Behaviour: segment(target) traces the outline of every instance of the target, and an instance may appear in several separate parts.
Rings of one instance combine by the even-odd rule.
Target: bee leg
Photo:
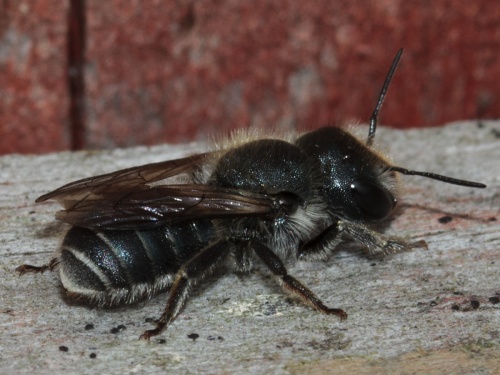
[[[344,234],[354,240],[364,245],[368,250],[371,255],[383,254],[384,255],[391,254],[415,248],[427,248],[426,241],[408,242],[398,238],[390,238],[370,229],[359,223],[343,221],[338,221],[327,228],[314,239],[302,245],[299,250],[298,256],[300,259],[317,260],[323,260],[329,255],[342,240],[342,235]]]
[[[16,268],[15,271],[19,272],[20,275],[23,275],[27,273],[42,273],[48,270],[52,271],[56,268],[59,263],[59,258],[54,258],[49,262],[51,263],[40,266],[36,266],[25,264],[22,265]]]
[[[355,240],[365,245],[369,253],[373,255],[381,254],[385,255],[392,254],[414,248],[423,248],[427,249],[427,245],[425,241],[421,240],[416,242],[408,242],[398,238],[390,238],[368,228],[362,224],[351,222],[339,221],[339,226],[346,235]]]
[[[321,260],[325,260],[342,240],[341,230],[336,222],[328,227],[315,238],[301,246],[298,251],[298,258],[316,261]]]
[[[280,283],[285,290],[298,297],[317,310],[325,314],[331,314],[339,316],[341,320],[347,319],[347,314],[341,309],[327,307],[316,295],[298,280],[288,274],[286,268],[281,260],[273,251],[263,244],[256,242],[251,242],[251,246],[258,256],[274,275],[280,278]]]
[[[199,280],[209,273],[226,258],[232,247],[232,243],[225,241],[219,241],[206,247],[183,265],[176,274],[174,280],[164,312],[156,323],[155,329],[145,331],[139,338],[148,340],[153,336],[159,335],[163,330],[167,328],[176,317],[188,298],[191,285],[193,281]]]

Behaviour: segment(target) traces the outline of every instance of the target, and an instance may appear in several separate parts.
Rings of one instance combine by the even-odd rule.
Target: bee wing
[[[280,209],[280,202],[276,197],[260,194],[197,184],[163,184],[161,180],[191,171],[203,164],[206,159],[212,157],[214,153],[204,153],[184,158],[130,168],[72,182],[38,198],[35,202],[42,202],[52,199],[58,201],[65,209],[56,213],[56,218],[76,226],[109,229],[147,229],[187,220],[236,217],[257,215],[263,218],[267,215],[274,217]]]
[[[275,199],[271,196],[209,186],[193,184],[185,184],[181,185],[161,185],[128,192],[118,191],[103,198],[96,196],[75,202],[72,206],[55,214],[58,219],[77,226],[108,229],[148,229],[183,221],[206,218],[224,218],[248,216],[258,216],[263,217],[267,215],[274,217],[280,208]]]
[[[74,181],[55,190],[39,197],[36,201],[37,203],[52,199],[57,201],[65,208],[70,208],[77,202],[86,201],[104,200],[108,197],[116,197],[117,192],[125,193],[144,188],[148,184],[165,179],[169,177],[175,176],[193,169],[214,153],[202,153],[189,157],[144,165],[121,170],[110,173]]]

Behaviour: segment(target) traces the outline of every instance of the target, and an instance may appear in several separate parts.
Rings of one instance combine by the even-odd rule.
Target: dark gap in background
[[[85,146],[85,92],[84,73],[86,41],[86,0],[70,0],[69,4],[68,19],[68,36],[67,40],[68,56],[68,65],[67,69],[68,85],[70,99],[69,116],[70,138],[70,144],[71,150],[82,150]]]

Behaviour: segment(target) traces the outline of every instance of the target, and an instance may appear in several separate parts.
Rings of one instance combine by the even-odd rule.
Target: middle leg
[[[305,303],[311,306],[317,310],[325,314],[331,314],[339,316],[341,320],[347,319],[347,314],[341,309],[327,307],[315,294],[299,281],[290,275],[289,276],[286,268],[280,258],[268,247],[258,242],[251,242],[250,246],[264,263],[273,273],[275,275],[280,278],[281,284],[286,290],[302,299]]]

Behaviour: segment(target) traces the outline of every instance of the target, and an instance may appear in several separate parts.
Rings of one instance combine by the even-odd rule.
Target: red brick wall
[[[67,6],[66,2],[54,0],[26,1],[10,1],[0,0],[0,154],[19,152],[26,153],[66,149],[69,145],[68,132],[68,97],[66,87],[66,18]]]
[[[68,65],[68,31],[70,3],[56,0],[20,1],[0,0],[0,153],[21,152],[43,152],[77,147],[99,148],[203,139],[208,135],[250,125],[310,128],[351,119],[367,121],[391,61],[399,47],[405,47],[405,52],[381,113],[381,123],[399,127],[431,126],[462,119],[500,118],[500,2],[496,0],[463,1],[459,0],[362,1],[344,0],[305,1],[245,0],[153,1],[87,1],[84,14],[86,18],[85,43],[72,42],[72,47],[85,48],[85,64],[82,71],[85,84],[83,95],[84,112],[74,111],[75,93],[68,90],[68,72],[75,73]]]

